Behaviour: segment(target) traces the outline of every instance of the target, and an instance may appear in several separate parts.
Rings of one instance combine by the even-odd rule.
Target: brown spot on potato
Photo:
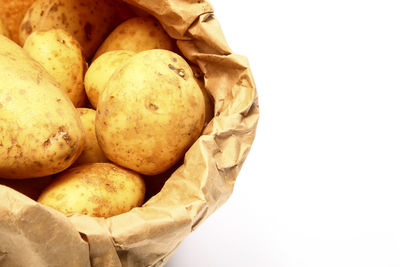
[[[62,13],[61,17],[61,21],[63,25],[66,25],[67,23],[67,19],[65,13]]]
[[[106,183],[105,186],[106,191],[111,192],[117,192],[116,188],[111,184],[110,183]]]
[[[44,147],[46,147],[50,145],[51,143],[50,139],[47,139],[43,144]]]
[[[66,130],[64,126],[62,126],[58,128],[58,132],[62,137],[66,143],[70,146],[71,146],[72,140],[71,136],[69,134]]]
[[[58,5],[56,4],[54,4],[50,9],[49,11],[52,12],[56,12],[58,9]]]
[[[160,108],[158,106],[152,103],[149,103],[148,108],[149,109],[153,111],[156,111]]]
[[[43,168],[43,164],[41,162],[37,161],[33,161],[33,165],[34,164],[41,168],[42,166]]]
[[[85,36],[87,41],[91,41],[92,33],[92,29],[93,31],[92,25],[90,23],[86,23],[84,27]]]
[[[179,69],[178,72],[177,72],[180,77],[184,78],[185,77],[185,73],[183,69]]]
[[[64,159],[64,161],[69,161],[71,159],[72,155],[70,154],[68,154]]]
[[[27,21],[21,25],[21,30],[26,32],[28,34],[32,33],[32,26],[30,22],[28,21]]]

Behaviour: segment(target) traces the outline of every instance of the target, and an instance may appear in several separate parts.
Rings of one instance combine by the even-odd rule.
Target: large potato
[[[145,185],[142,177],[134,172],[124,169],[116,165],[108,163],[96,163],[92,164],[88,164],[73,168],[59,175],[53,183],[47,188],[43,192],[37,201],[51,207],[65,214],[79,213],[97,217],[111,217],[128,211],[135,207],[141,206],[144,200],[145,194]]]
[[[60,85],[62,89],[66,92],[73,103],[76,107],[81,107],[85,105],[86,101],[86,96],[83,81],[87,66],[86,62],[82,54],[82,51],[80,46],[73,36],[61,29],[54,29],[46,31],[37,31],[31,34],[27,39],[24,45],[24,49],[50,73]]]
[[[10,34],[8,29],[5,25],[1,17],[0,18],[0,35],[4,35],[5,37],[10,38]]]
[[[79,158],[75,161],[74,166],[80,165],[88,163],[95,163],[108,162],[108,160],[105,156],[98,144],[95,132],[95,123],[96,111],[92,109],[84,108],[78,108],[80,116],[85,132],[85,143],[84,148]]]
[[[21,24],[20,29],[20,40],[23,45],[28,36],[34,31],[43,31],[58,28],[62,29],[73,35],[76,40],[81,44],[85,58],[88,59],[93,55],[97,48],[101,43],[114,28],[117,25],[127,17],[127,14],[121,14],[120,10],[125,10],[129,12],[130,8],[120,8],[125,5],[122,1],[112,0],[55,0],[37,0],[28,11]]]
[[[0,178],[0,185],[3,185],[11,188],[33,199],[33,200],[37,200],[40,194],[41,194],[45,187],[46,187],[50,184],[52,180],[52,176],[45,176],[47,177],[43,177],[31,179],[6,179]]]
[[[15,42],[19,43],[19,27],[23,18],[24,18],[26,12],[35,0],[0,0],[0,13],[4,20],[6,28],[10,31],[10,38]]]
[[[153,49],[160,49],[173,50],[175,47],[175,41],[169,37],[157,20],[151,17],[134,17],[124,22],[120,25],[110,34],[97,51],[93,59],[95,59],[105,52],[116,50],[130,50],[137,53],[143,51]]]
[[[117,50],[115,51],[111,51],[103,54],[94,61],[90,66],[88,70],[85,75],[84,82],[86,93],[92,106],[96,109],[97,105],[99,96],[104,89],[105,85],[115,70],[123,64],[134,55],[137,53],[127,50]]]
[[[100,146],[107,157],[117,164],[147,175],[154,175],[163,172],[171,167],[182,157],[185,152],[199,136],[203,127],[205,114],[204,99],[201,91],[194,78],[190,68],[183,58],[172,52],[165,50],[149,50],[137,54],[113,74],[100,97],[97,110],[96,123],[96,132]]]
[[[32,178],[50,175],[61,171],[70,166],[81,153],[84,143],[84,131],[78,113],[66,94],[58,87],[58,83],[50,76],[40,64],[35,61],[19,46],[5,37],[0,35],[0,167],[0,177],[7,178]]]

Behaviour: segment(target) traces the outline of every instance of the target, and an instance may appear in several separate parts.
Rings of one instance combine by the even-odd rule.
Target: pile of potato
[[[174,40],[169,37],[157,20],[142,11],[116,0],[60,0],[8,1],[0,0],[0,117],[0,183],[15,189],[48,206],[67,214],[78,213],[101,217],[110,217],[130,210],[143,204],[146,190],[145,180],[169,171],[180,161],[186,151],[199,137],[204,126],[212,118],[212,103],[205,89],[201,74],[197,68],[189,65],[179,53]]]

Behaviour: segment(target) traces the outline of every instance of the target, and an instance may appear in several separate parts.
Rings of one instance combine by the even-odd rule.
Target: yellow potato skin
[[[1,17],[0,18],[0,35],[2,35],[8,38],[10,38],[10,33],[8,29],[5,25]]]
[[[168,169],[176,163],[199,136],[203,127],[205,114],[204,99],[203,95],[193,76],[191,69],[184,59],[170,51],[157,49],[141,52],[132,57],[128,62],[113,74],[100,97],[97,110],[96,121],[96,132],[100,146],[107,157],[112,161],[120,165],[146,175],[153,175],[161,173]]]
[[[42,31],[59,28],[69,32],[81,45],[83,49],[83,53],[86,59],[91,58],[100,44],[107,36],[124,18],[119,11],[122,10],[130,10],[125,8],[120,7],[126,5],[120,1],[112,0],[44,0],[37,0],[30,8],[27,12],[20,26],[20,41],[23,45],[27,37],[34,31]]]
[[[19,27],[21,22],[24,17],[26,12],[35,0],[0,0],[0,13],[4,20],[4,24],[10,33],[7,37],[11,39],[15,42],[19,44]]]
[[[122,65],[136,53],[132,51],[126,50],[117,50],[113,51],[107,52],[97,58],[90,66],[86,73],[84,80],[85,90],[91,104],[94,108],[97,108],[98,99],[105,86],[109,79],[116,69]]]
[[[82,152],[78,159],[74,162],[73,166],[82,165],[88,163],[95,163],[108,162],[108,160],[105,156],[98,144],[95,132],[95,123],[96,111],[92,109],[84,108],[77,108],[85,131],[85,144]]]
[[[142,51],[153,49],[158,49],[173,50],[175,47],[175,41],[169,37],[157,20],[149,16],[147,17],[135,17],[125,21],[116,28],[107,38],[98,49],[93,59],[95,59],[106,52],[116,50],[130,50],[138,53]]]
[[[94,163],[84,165],[70,169],[56,177],[55,181],[46,188],[38,199],[39,203],[53,208],[65,214],[79,213],[95,217],[103,217],[108,218],[128,211],[135,207],[141,206],[144,200],[145,194],[145,184],[141,176],[136,173],[113,164],[109,163]]]
[[[203,75],[201,71],[197,66],[191,65],[190,66],[193,72],[195,79],[201,90],[203,94],[205,105],[205,126],[209,123],[214,116],[214,110],[213,99],[206,89]]]
[[[7,38],[0,35],[0,78],[1,82],[0,93],[0,177],[7,178],[30,178],[46,176],[62,171],[71,165],[82,151],[84,143],[84,131],[77,112],[69,98],[59,87],[58,83],[45,70],[39,63],[35,61],[19,46]]]
[[[74,37],[65,31],[60,29],[54,29],[46,31],[37,31],[31,34],[27,39],[24,45],[24,49],[51,74],[69,96],[75,107],[83,107],[86,103],[86,97],[83,80],[87,68],[87,64],[82,54],[82,51],[79,43],[74,38]]]

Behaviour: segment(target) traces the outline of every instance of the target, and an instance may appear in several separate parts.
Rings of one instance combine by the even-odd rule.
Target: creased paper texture
[[[157,18],[172,37],[178,40],[177,44],[184,56],[193,63],[199,66],[204,75],[206,88],[214,100],[215,116],[207,126],[203,134],[186,153],[183,164],[171,175],[160,192],[145,203],[143,207],[135,208],[129,212],[108,219],[94,218],[82,215],[65,216],[56,211],[41,205],[15,191],[0,185],[0,266],[108,266],[163,266],[186,236],[227,200],[231,194],[239,171],[249,151],[254,138],[259,115],[256,89],[246,57],[233,54],[226,42],[210,3],[206,1],[188,0],[127,0],[128,3],[145,10]]]

